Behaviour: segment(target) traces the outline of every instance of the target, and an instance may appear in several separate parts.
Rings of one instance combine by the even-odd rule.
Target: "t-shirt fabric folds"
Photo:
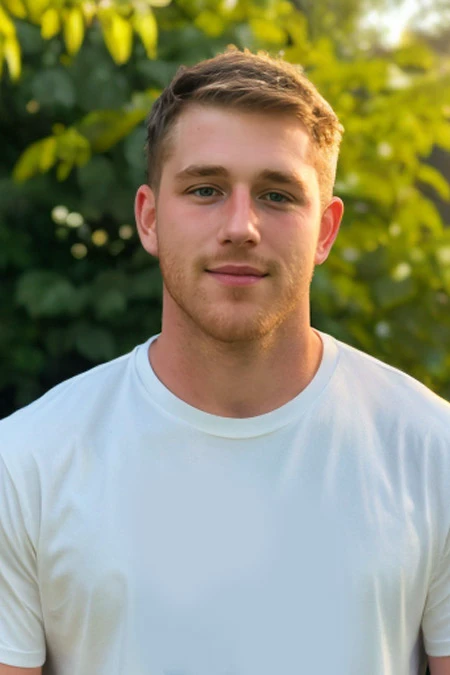
[[[0,663],[23,667],[43,666],[45,675],[268,675],[298,673],[313,675],[424,675],[427,655],[450,656],[450,405],[411,377],[321,332],[324,347],[321,365],[310,384],[294,399],[270,413],[246,419],[223,418],[200,411],[174,396],[156,377],[147,358],[150,340],[129,354],[67,381],[0,423]]]

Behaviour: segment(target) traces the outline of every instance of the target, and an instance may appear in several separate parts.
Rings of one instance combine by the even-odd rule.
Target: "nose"
[[[218,234],[219,244],[224,244],[231,243],[237,246],[254,245],[258,244],[261,239],[259,228],[259,220],[254,207],[252,197],[248,190],[243,186],[235,189],[225,203],[225,207],[221,215],[222,221]]]

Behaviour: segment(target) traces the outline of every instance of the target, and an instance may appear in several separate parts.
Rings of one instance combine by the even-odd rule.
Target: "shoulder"
[[[134,380],[135,374],[134,362],[137,351],[145,346],[141,345],[131,352],[107,363],[95,367],[56,386],[32,403],[14,413],[0,422],[0,458],[7,462],[8,458],[23,457],[39,448],[45,453],[45,448],[63,444],[68,438],[75,437],[83,426],[102,416],[102,411],[109,410],[114,406],[114,402]]]
[[[436,431],[450,443],[450,403],[438,395],[423,384],[403,371],[338,340],[331,338],[338,346],[339,356],[337,369],[338,385],[353,401],[356,405],[360,404],[369,407],[374,415],[381,419],[421,429],[423,433]]]

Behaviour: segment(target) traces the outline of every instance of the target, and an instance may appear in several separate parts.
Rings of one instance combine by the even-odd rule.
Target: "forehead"
[[[163,173],[166,167],[170,173],[182,171],[186,166],[193,164],[215,164],[228,167],[231,172],[238,169],[242,172],[259,172],[263,169],[286,171],[298,171],[312,169],[313,162],[311,142],[308,133],[297,119],[292,115],[276,113],[257,113],[202,105],[192,104],[183,111],[175,122],[168,136]]]

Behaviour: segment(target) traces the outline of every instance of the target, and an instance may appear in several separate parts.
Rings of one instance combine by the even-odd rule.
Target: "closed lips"
[[[226,274],[236,276],[255,276],[262,277],[267,275],[259,270],[255,268],[248,266],[240,266],[227,265],[216,268],[206,270],[211,273],[222,274]]]

